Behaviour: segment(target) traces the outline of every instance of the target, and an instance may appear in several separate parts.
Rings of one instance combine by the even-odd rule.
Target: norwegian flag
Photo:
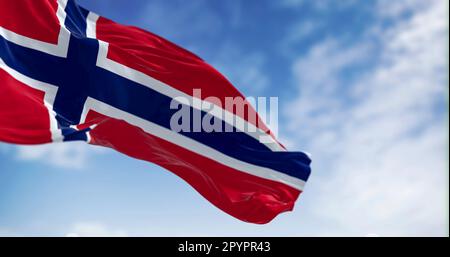
[[[233,108],[217,107],[227,115],[254,129],[251,133],[237,129],[233,132],[178,132],[171,130],[170,121],[176,110],[169,108],[172,100],[181,96],[190,101],[180,103],[190,110],[199,112],[204,117],[207,113],[193,104],[194,101],[209,102],[208,97],[215,97],[224,102],[226,97],[242,97],[241,93],[217,71],[194,54],[156,35],[138,28],[119,24],[80,7],[72,0],[0,0],[0,141],[18,144],[39,144],[64,141],[83,140],[90,144],[109,147],[134,158],[145,160],[161,166],[181,177],[214,205],[231,215],[241,220],[254,223],[267,223],[280,213],[292,209],[310,174],[310,159],[302,152],[287,152],[260,119],[249,119],[250,115],[256,114],[254,108],[249,108],[247,115],[242,115]],[[217,116],[223,126],[237,126],[222,117]],[[192,93],[195,88],[201,89],[200,99]],[[263,142],[257,139],[263,134],[270,139]]]

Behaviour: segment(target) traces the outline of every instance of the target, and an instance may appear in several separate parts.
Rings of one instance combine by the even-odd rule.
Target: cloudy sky
[[[267,225],[246,224],[225,214],[210,204],[178,177],[152,164],[135,160],[109,150],[78,143],[69,143],[29,147],[0,144],[0,235],[33,235],[75,236],[79,235],[140,236],[349,236],[379,235],[384,236],[443,236],[448,235],[448,75],[448,2],[440,0],[369,1],[293,0],[276,1],[250,0],[209,1],[77,0],[81,5],[120,22],[145,28],[166,38],[196,53],[221,71],[247,96],[279,96],[279,125],[281,141],[293,150],[303,150],[312,154],[313,173],[293,212],[283,214]]]

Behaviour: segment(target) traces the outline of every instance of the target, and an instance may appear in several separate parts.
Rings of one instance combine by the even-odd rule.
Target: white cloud
[[[71,232],[70,232],[65,235],[68,237],[124,237],[128,236],[127,232],[126,232],[122,230],[112,229],[101,223],[93,222],[79,222],[81,223],[77,223],[72,227]]]
[[[429,4],[429,2],[421,0],[406,0],[398,1],[382,0],[378,0],[376,6],[378,14],[384,18],[398,18],[407,13],[416,11],[419,8],[426,8]]]
[[[394,4],[397,11],[386,14],[386,4],[380,1],[378,15],[380,22],[355,45],[345,45],[337,39],[328,39],[318,44],[294,63],[293,68],[299,87],[299,94],[286,111],[288,118],[292,121],[289,125],[290,130],[301,135],[292,133],[292,142],[313,153],[313,174],[307,188],[307,196],[312,198],[307,211],[313,217],[333,226],[320,230],[329,235],[364,235],[374,233],[382,236],[391,235],[448,235],[448,137],[446,133],[448,129],[442,109],[448,96],[447,47],[448,38],[447,7],[445,1],[428,1],[427,7],[413,0]],[[352,79],[346,79],[349,69],[358,72]],[[384,19],[394,20],[393,25],[386,27],[382,24]],[[371,67],[360,68],[370,60],[374,63]],[[411,16],[404,16],[404,10],[410,12]]]
[[[266,63],[266,60],[263,54],[255,52],[251,53],[243,53],[240,48],[230,44],[224,43],[217,52],[218,53],[212,61],[212,65],[220,71],[228,79],[247,96],[258,96],[267,88],[270,83],[269,78],[264,71],[264,67]],[[237,63],[236,60],[240,60]]]
[[[0,237],[16,237],[20,235],[17,234],[12,232],[12,231],[8,229],[0,228]]]
[[[21,161],[37,161],[58,167],[73,169],[80,169],[86,166],[89,156],[104,153],[105,149],[98,147],[94,147],[83,142],[65,142],[63,143],[56,143],[40,145],[26,146],[16,146],[16,158]]]
[[[297,22],[292,26],[287,29],[286,36],[281,40],[280,44],[281,50],[284,55],[288,57],[294,55],[295,55],[295,45],[305,39],[309,37],[318,31],[323,28],[324,24],[318,20],[302,20],[299,22]]]
[[[284,0],[277,2],[281,7],[290,8],[304,7],[305,5],[309,5],[313,7],[315,9],[320,11],[324,11],[331,8],[335,9],[338,8],[345,8],[354,4],[358,1],[354,0],[343,0],[339,1],[327,0],[317,0],[313,1],[297,0]]]
[[[129,235],[125,230],[119,229],[115,229],[108,226],[103,223],[97,222],[79,222],[72,225],[68,230],[69,232],[62,235],[68,237],[128,237]],[[13,230],[5,228],[0,228],[0,237],[13,237],[36,236],[61,236],[61,234],[55,231],[45,232],[39,231],[29,232],[19,232],[19,230]]]
[[[179,1],[149,1],[142,10],[140,17],[141,22],[145,25],[148,25],[148,29],[169,39],[177,41],[181,39],[185,39],[194,36],[203,35],[204,38],[210,38],[210,37],[218,34],[224,23],[213,9],[209,8],[208,7],[207,1]],[[239,19],[232,15],[234,20]],[[235,14],[238,10],[230,12]]]

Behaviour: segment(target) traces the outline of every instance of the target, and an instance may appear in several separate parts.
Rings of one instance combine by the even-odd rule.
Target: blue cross
[[[133,115],[156,124],[170,130],[170,117],[179,110],[170,109],[171,98],[147,87],[111,72],[96,65],[99,48],[99,42],[95,39],[87,38],[86,33],[88,11],[76,5],[75,1],[69,0],[66,7],[67,18],[64,26],[71,32],[67,56],[66,58],[54,56],[43,52],[21,46],[11,42],[0,36],[0,57],[7,66],[26,76],[59,87],[53,106],[60,129],[64,137],[64,141],[87,140],[86,132],[90,129],[79,131],[70,127],[74,125],[79,125],[86,98],[90,97]],[[265,146],[247,134],[238,132],[232,133],[205,133],[179,132],[185,136],[211,147],[223,153],[250,163],[266,166],[305,180],[309,175],[309,158],[301,152],[273,152]],[[201,110],[201,118],[208,114]],[[286,159],[283,163],[279,163],[279,158]],[[226,123],[221,120],[223,129]]]
[[[170,129],[170,118],[178,111],[170,108],[171,98],[140,84],[118,75],[96,65],[99,48],[99,41],[86,37],[86,32],[88,11],[76,5],[75,1],[69,0],[66,9],[67,17],[64,26],[71,32],[67,57],[66,58],[50,55],[46,53],[18,45],[0,37],[0,56],[7,65],[18,72],[36,80],[57,86],[58,90],[53,106],[59,126],[64,136],[64,141],[79,140],[86,140],[85,131],[76,131],[69,126],[79,124],[86,99],[90,97],[131,114],[164,127]],[[256,149],[267,151],[269,149],[244,133],[207,133],[179,132],[182,134],[200,142],[220,148],[227,147],[226,151],[233,151],[234,143],[245,144]],[[201,111],[202,118],[208,113]],[[229,142],[231,146],[226,146],[223,142]],[[222,121],[222,128],[226,123]]]
[[[170,103],[159,95],[155,97],[157,93],[141,85],[96,66],[99,44],[97,40],[86,37],[86,21],[89,11],[79,7],[74,1],[69,0],[66,7],[67,18],[64,26],[71,32],[68,51],[66,59],[35,50],[23,47],[10,42],[0,36],[0,56],[9,67],[31,78],[57,86],[58,90],[54,103],[53,108],[57,114],[56,119],[64,137],[64,141],[79,140],[87,140],[86,132],[90,129],[78,131],[69,126],[79,124],[84,104],[88,96],[96,99],[143,118],[150,120],[152,115],[161,103],[168,107]],[[150,108],[144,111],[138,103],[141,98],[145,102],[145,106]],[[149,102],[144,99],[152,99],[155,101]]]

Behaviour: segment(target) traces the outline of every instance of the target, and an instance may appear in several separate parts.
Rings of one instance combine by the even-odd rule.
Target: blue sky
[[[211,205],[178,177],[152,164],[132,159],[111,150],[78,143],[69,143],[29,147],[0,144],[0,235],[57,235],[200,236],[308,236],[330,235],[335,236],[448,235],[448,67],[448,3],[439,0],[371,1],[292,0],[274,1],[251,0],[209,1],[78,0],[79,4],[116,21],[145,28],[170,40],[196,53],[221,71],[247,96],[279,96],[279,128],[281,141],[293,150],[303,150],[312,154],[313,173],[293,212],[283,214],[267,225],[248,224],[230,217]]]

